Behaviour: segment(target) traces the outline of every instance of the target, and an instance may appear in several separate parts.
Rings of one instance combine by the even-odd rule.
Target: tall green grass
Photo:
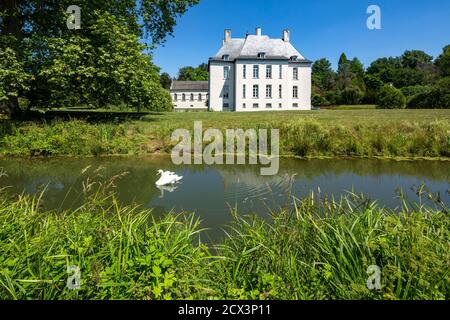
[[[153,217],[151,210],[134,207],[122,207],[108,190],[113,182],[100,184],[85,183],[85,204],[74,211],[59,212],[42,210],[40,196],[10,196],[4,189],[0,193],[0,299],[446,299],[450,299],[450,222],[448,209],[441,201],[432,207],[420,203],[410,204],[405,202],[401,209],[393,211],[382,208],[360,196],[350,195],[338,201],[311,197],[296,201],[295,210],[286,209],[273,214],[270,221],[253,216],[241,216],[236,213],[223,242],[210,249],[200,241],[200,235],[204,233],[199,222],[193,215],[169,213],[159,220]],[[367,269],[371,264],[381,267],[381,289],[373,291],[366,289]],[[69,276],[67,269],[71,266],[78,266],[81,271],[81,290],[69,290],[66,284]]]
[[[257,129],[262,128],[280,129],[280,155],[308,157],[319,157],[323,156],[340,157],[426,157],[434,158],[450,157],[450,124],[449,120],[381,122],[343,122],[339,120],[322,121],[298,117],[283,122],[274,117],[258,118],[259,122],[237,122],[230,119],[215,122],[216,115],[206,118],[211,114],[206,112],[203,129],[218,128],[225,134],[227,128]],[[123,154],[150,154],[160,152],[169,153],[177,142],[171,140],[171,133],[178,128],[193,129],[193,121],[158,122],[156,118],[155,122],[128,122],[120,124],[108,123],[91,124],[81,121],[55,122],[48,124],[25,124],[16,128],[12,134],[0,137],[0,154],[19,156],[40,156],[63,155],[79,156]]]
[[[325,199],[315,204],[312,198],[298,202],[294,212],[283,211],[274,215],[270,223],[255,217],[244,218],[237,216],[226,241],[220,247],[220,252],[225,258],[218,266],[214,279],[221,289],[221,294],[227,298],[319,299],[450,299],[450,276],[449,272],[450,254],[450,222],[448,209],[436,210],[415,204],[396,212],[378,207],[376,203],[365,200],[363,196],[350,195],[338,202]],[[367,271],[370,264],[381,267],[381,290],[369,291],[366,286],[368,276]]]
[[[9,198],[2,194],[0,205],[0,299],[166,299],[189,298],[198,295],[204,281],[197,277],[202,276],[203,261],[209,258],[206,247],[198,242],[199,222],[193,215],[170,214],[157,222],[149,210],[120,206],[114,196],[104,191],[114,182],[110,182],[93,188],[87,182],[85,204],[76,210],[59,213],[53,211],[47,212],[42,210],[40,205],[41,197],[22,195],[14,199]],[[69,266],[78,266],[81,272],[81,290],[70,290],[67,286]]]

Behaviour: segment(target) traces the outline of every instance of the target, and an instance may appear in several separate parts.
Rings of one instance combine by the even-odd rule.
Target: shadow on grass
[[[75,120],[83,120],[90,123],[108,123],[112,122],[117,123],[121,123],[133,120],[139,120],[145,116],[145,121],[149,122],[158,121],[158,118],[152,118],[155,116],[163,114],[159,112],[134,112],[112,111],[84,110],[49,110],[44,112],[36,110],[25,113],[20,119],[16,119],[14,120],[39,122],[43,121],[47,122],[57,120],[66,121]]]

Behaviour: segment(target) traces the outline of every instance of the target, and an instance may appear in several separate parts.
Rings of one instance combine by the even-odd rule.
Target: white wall
[[[208,92],[206,91],[195,90],[189,91],[181,91],[175,90],[171,92],[171,96],[173,105],[175,110],[180,109],[191,109],[195,110],[202,109],[207,110],[208,106],[207,102],[208,96]],[[182,94],[185,94],[186,99],[184,102],[182,99]],[[195,100],[191,101],[191,94],[194,94],[194,99]],[[203,95],[201,100],[199,100],[199,94]],[[177,96],[177,101],[175,101],[175,93]]]
[[[210,66],[210,109],[214,111],[222,111],[223,102],[228,102],[234,111],[254,111],[287,110],[311,110],[311,67],[299,63],[295,63],[284,60],[258,60],[238,60],[235,62],[224,62],[211,61]],[[221,94],[224,85],[229,85],[230,89],[230,98],[224,101]],[[223,79],[223,68],[226,65],[231,66],[229,81]],[[259,79],[253,79],[253,65],[259,64]],[[268,64],[272,65],[272,79],[266,79],[266,67]],[[259,85],[259,98],[254,100],[253,96],[253,85]],[[272,98],[266,98],[266,85],[272,85]],[[298,86],[298,99],[293,99],[293,86]],[[293,68],[298,67],[298,80],[294,80],[293,75]],[[243,78],[243,65],[246,64],[246,79]],[[282,97],[279,99],[279,85],[282,85]],[[243,85],[246,84],[246,95],[244,99],[243,95]],[[279,66],[282,65],[282,78],[279,77]],[[259,108],[253,108],[254,103],[258,104]],[[272,108],[265,107],[269,102],[272,106]],[[292,106],[296,103],[298,107]]]
[[[233,111],[234,103],[234,63],[227,61],[210,61],[209,74],[210,79],[209,84],[209,88],[210,98],[209,107],[211,111]],[[229,89],[229,98],[224,98],[222,94],[225,85],[228,85]],[[225,65],[230,67],[229,75],[228,79],[224,79],[224,69]],[[230,107],[230,110],[223,110],[224,103],[228,103]]]

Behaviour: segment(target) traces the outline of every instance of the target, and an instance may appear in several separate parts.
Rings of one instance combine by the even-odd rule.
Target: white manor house
[[[209,59],[209,81],[173,81],[170,91],[175,110],[245,111],[290,110],[311,110],[311,61],[304,58],[294,47],[290,41],[290,34],[289,30],[284,30],[281,39],[274,39],[262,34],[261,28],[256,28],[256,35],[248,35],[244,38],[231,38],[231,30],[225,30],[223,43],[221,48],[215,56]]]

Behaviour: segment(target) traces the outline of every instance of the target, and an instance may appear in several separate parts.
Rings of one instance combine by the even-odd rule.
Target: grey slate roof
[[[257,36],[259,35],[249,35],[244,39],[231,39],[229,42],[225,42],[221,48],[214,57],[213,59],[221,59],[225,55],[229,55],[229,59],[233,60],[237,58],[257,57],[258,53],[264,52],[267,58],[271,57],[275,57],[288,59],[293,56],[297,56],[299,60],[306,60],[293,46],[290,42],[286,42],[281,39],[272,39],[265,35]]]
[[[190,91],[192,90],[205,91],[209,90],[209,85],[208,81],[173,81],[170,90],[181,90]]]

